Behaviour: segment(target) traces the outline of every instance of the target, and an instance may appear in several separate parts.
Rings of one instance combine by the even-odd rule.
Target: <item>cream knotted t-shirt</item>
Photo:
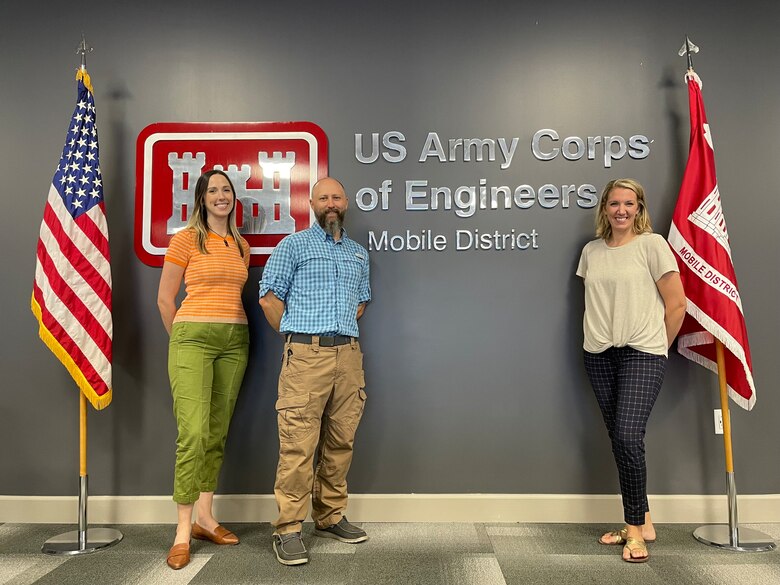
[[[664,320],[665,305],[656,285],[657,281],[668,272],[679,272],[675,258],[664,238],[657,234],[648,233],[639,235],[623,246],[609,247],[603,239],[591,241],[583,249],[576,274],[584,279],[585,289],[585,311],[583,320],[584,340],[584,349],[591,353],[600,353],[611,347],[623,347],[628,346],[643,352],[658,355],[668,355],[668,344]]]

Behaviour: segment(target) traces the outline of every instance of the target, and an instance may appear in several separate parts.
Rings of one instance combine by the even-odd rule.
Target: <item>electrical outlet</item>
[[[722,435],[724,431],[723,426],[722,409],[714,409],[714,416],[715,434]]]

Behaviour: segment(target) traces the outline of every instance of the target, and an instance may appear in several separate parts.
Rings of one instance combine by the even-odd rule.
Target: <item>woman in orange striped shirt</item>
[[[170,336],[168,367],[178,431],[173,500],[177,502],[178,522],[174,544],[168,553],[167,564],[174,569],[185,567],[190,561],[190,538],[209,540],[217,544],[238,544],[238,538],[218,523],[212,513],[213,496],[222,462],[227,431],[248,360],[248,323],[240,295],[248,276],[249,245],[238,233],[235,218],[235,192],[229,177],[222,171],[212,170],[203,174],[196,183],[193,210],[187,226],[172,237],[166,254],[158,292],[158,305],[163,323]],[[184,280],[186,295],[179,308],[174,302]],[[193,508],[197,508],[197,522],[191,525]]]

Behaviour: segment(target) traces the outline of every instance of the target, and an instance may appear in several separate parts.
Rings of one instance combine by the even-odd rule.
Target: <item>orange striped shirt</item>
[[[206,244],[207,254],[201,254],[196,245],[196,233],[190,229],[183,229],[172,237],[164,260],[185,267],[184,279],[186,295],[174,318],[174,323],[181,322],[248,323],[241,299],[242,289],[248,277],[249,253],[249,245],[242,237],[240,241],[245,253],[242,258],[232,237],[228,236],[224,239],[210,232]]]

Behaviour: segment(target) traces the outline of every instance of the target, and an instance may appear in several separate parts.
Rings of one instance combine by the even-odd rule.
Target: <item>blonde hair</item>
[[[203,254],[207,254],[206,243],[209,231],[207,210],[204,202],[210,178],[216,174],[223,176],[229,183],[233,196],[233,207],[228,217],[228,232],[236,243],[240,254],[243,259],[245,253],[242,243],[243,238],[239,234],[235,219],[235,214],[237,203],[236,194],[232,182],[225,172],[218,170],[212,170],[204,173],[198,178],[195,189],[193,209],[186,227],[193,230],[196,235],[196,244],[199,251]]]
[[[603,190],[597,212],[595,224],[596,230],[596,236],[605,240],[609,240],[612,235],[612,228],[607,217],[606,206],[609,195],[612,190],[616,188],[623,188],[628,189],[636,194],[638,208],[632,228],[635,234],[652,233],[652,228],[649,213],[646,206],[644,190],[640,183],[633,179],[625,178],[609,181],[606,185]]]

